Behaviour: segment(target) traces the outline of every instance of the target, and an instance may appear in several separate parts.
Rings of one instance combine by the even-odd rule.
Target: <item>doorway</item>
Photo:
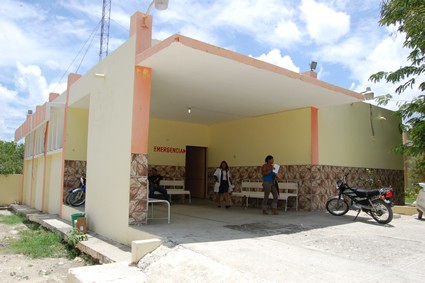
[[[185,181],[186,185],[186,189],[190,191],[192,197],[205,199],[206,195],[207,176],[206,167],[206,157],[207,149],[206,147],[186,146],[186,162],[185,160],[186,174]]]

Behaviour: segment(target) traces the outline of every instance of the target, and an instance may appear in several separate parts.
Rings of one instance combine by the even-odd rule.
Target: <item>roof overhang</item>
[[[308,107],[319,108],[356,102],[364,100],[364,95],[333,85],[324,82],[310,76],[297,73],[250,57],[179,35],[174,35],[141,53],[136,58],[137,65],[152,68],[151,113],[151,117],[195,123],[212,124],[231,120],[270,114],[290,110]],[[187,112],[189,106],[192,113]]]

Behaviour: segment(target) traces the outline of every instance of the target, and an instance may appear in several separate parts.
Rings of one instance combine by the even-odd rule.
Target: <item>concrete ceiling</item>
[[[254,117],[288,110],[307,107],[314,107],[318,108],[361,101],[361,95],[275,66],[255,59],[243,56],[245,63],[226,56],[222,56],[177,42],[173,42],[142,60],[138,65],[152,68],[151,113],[151,117],[194,123],[212,124],[249,117]],[[237,54],[214,46],[220,52],[232,54]],[[190,106],[191,114],[187,111]],[[235,57],[242,58],[240,54]],[[251,61],[258,64],[250,64]]]

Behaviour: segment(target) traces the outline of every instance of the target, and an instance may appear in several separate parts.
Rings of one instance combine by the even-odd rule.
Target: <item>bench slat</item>
[[[185,191],[184,180],[171,180],[163,179],[165,180],[160,180],[160,186],[162,186],[167,189],[167,193],[169,196],[169,200],[171,203],[171,195],[188,195],[189,197],[189,203],[191,203],[191,195],[190,191],[186,190]],[[155,194],[161,194],[161,193],[156,191]]]
[[[241,191],[232,193],[233,196],[242,197],[246,197],[246,206],[248,206],[248,200],[251,196],[251,198],[262,198],[264,197],[262,181],[242,181],[241,186]],[[298,184],[295,180],[295,182],[278,182],[279,191],[279,195],[278,200],[285,200],[285,211],[287,211],[287,202],[289,197],[296,197],[296,212],[298,209]],[[261,191],[257,190],[261,188]]]

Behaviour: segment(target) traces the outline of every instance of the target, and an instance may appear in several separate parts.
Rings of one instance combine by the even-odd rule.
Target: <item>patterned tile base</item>
[[[147,171],[148,166],[147,164],[148,158],[147,154],[132,154],[131,158],[130,185],[130,194],[129,217],[129,225],[138,225],[147,224],[147,217],[148,209],[147,204],[148,188],[147,184],[148,170]]]
[[[372,184],[380,183],[384,186],[392,186],[394,194],[393,201],[396,204],[404,204],[404,179],[403,170],[376,169],[334,166],[318,165],[285,165],[280,167],[278,176],[281,180],[296,181],[299,185],[299,202],[298,206],[300,210],[309,211],[324,210],[327,199],[331,196],[336,194],[336,181],[342,178],[344,174],[348,174],[347,183],[353,187],[360,187],[370,189],[379,187]],[[248,166],[246,167],[234,167],[230,168],[236,192],[240,190],[242,180],[253,180],[260,181],[262,177],[260,170],[260,166]],[[208,198],[213,200],[215,196],[213,191],[214,181],[213,174],[216,168],[208,168]],[[234,205],[241,205],[242,201],[241,198],[233,197]],[[295,208],[295,199],[290,199],[288,203],[288,208]],[[255,204],[259,201],[253,199],[251,204]]]

